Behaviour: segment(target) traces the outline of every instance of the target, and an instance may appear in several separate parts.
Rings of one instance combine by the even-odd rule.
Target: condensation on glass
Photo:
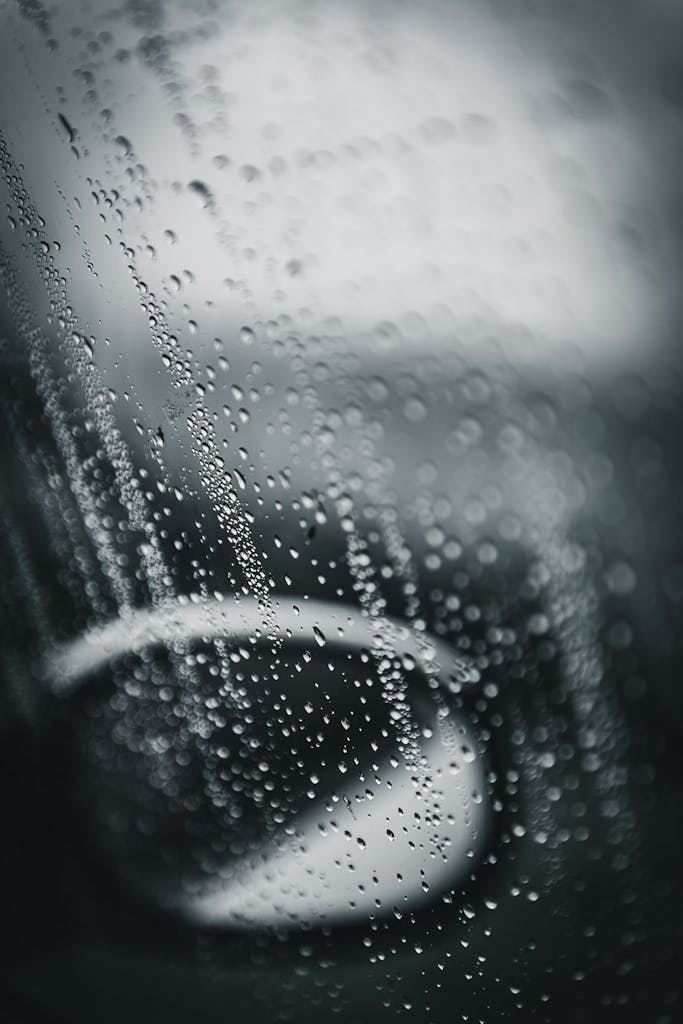
[[[495,1020],[518,1009],[557,1022],[583,981],[604,1007],[639,1007],[672,1024],[678,982],[651,995],[644,982],[628,983],[646,940],[642,807],[633,785],[656,778],[656,740],[640,742],[628,715],[655,693],[670,720],[680,720],[680,700],[665,671],[651,684],[647,673],[674,656],[673,625],[683,590],[674,512],[681,499],[671,439],[680,383],[675,345],[678,250],[673,162],[680,143],[681,69],[664,27],[681,19],[663,1],[649,20],[641,3],[625,3],[623,40],[613,43],[614,5],[480,4],[183,3],[133,0],[120,6],[19,2],[2,6],[0,316],[3,386],[3,662],[12,713],[42,738],[46,720],[69,767],[61,793],[87,863],[132,919],[203,936],[218,974],[238,962],[220,935],[247,934],[249,970],[274,971],[275,949],[291,950],[306,1014],[346,993],[349,1021],[410,1012],[440,1022],[457,991],[463,1020]],[[658,60],[642,56],[644,32]]]

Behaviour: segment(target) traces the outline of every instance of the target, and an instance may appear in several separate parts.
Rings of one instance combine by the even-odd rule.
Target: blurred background
[[[681,602],[683,598],[680,308],[683,75],[680,8],[664,0],[374,3],[130,0],[122,4],[9,0],[0,6],[0,273],[2,598],[3,920],[1,1007],[8,1021],[231,1020],[315,1021],[332,1012],[344,1021],[648,1021],[675,1024],[681,1011]]]

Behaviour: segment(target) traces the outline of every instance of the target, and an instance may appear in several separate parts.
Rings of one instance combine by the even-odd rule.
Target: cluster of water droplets
[[[280,154],[281,125],[268,122],[254,146],[264,159],[210,148],[229,130],[234,101],[208,57],[193,77],[193,45],[211,54],[213,22],[196,11],[178,15],[177,32],[164,34],[157,4],[130,4],[116,46],[113,32],[71,34],[77,85],[41,97],[59,145],[73,163],[60,173],[54,217],[29,195],[28,176],[0,137],[0,164],[9,231],[0,251],[3,310],[12,336],[1,352],[14,389],[3,413],[31,513],[25,519],[3,498],[3,559],[15,578],[4,599],[9,630],[30,627],[36,643],[30,679],[16,646],[2,653],[18,699],[32,716],[46,686],[63,702],[62,723],[82,768],[71,793],[89,841],[125,895],[194,927],[271,929],[276,938],[308,930],[299,965],[329,966],[335,928],[355,924],[363,963],[377,969],[385,1007],[412,1010],[400,977],[406,951],[426,961],[425,1011],[450,970],[480,991],[503,986],[515,1005],[548,999],[542,988],[531,995],[500,966],[506,956],[521,979],[541,955],[537,930],[544,901],[558,900],[555,941],[592,864],[628,906],[639,853],[636,821],[627,785],[628,740],[609,658],[632,645],[626,612],[606,629],[600,617],[605,594],[626,605],[639,577],[626,552],[606,565],[573,533],[593,494],[606,495],[602,526],[620,518],[610,495],[618,471],[600,447],[604,427],[585,393],[584,361],[573,349],[552,380],[560,400],[529,391],[541,335],[495,323],[491,341],[478,298],[460,318],[441,301],[422,314],[401,302],[376,323],[369,314],[387,298],[369,263],[325,292],[322,252],[305,249],[321,227],[306,222],[305,197],[277,191],[295,168],[326,217],[337,202],[350,221],[365,210],[370,241],[390,236],[396,216],[414,241],[431,230],[403,196],[385,208],[380,195],[417,147],[429,155],[414,168],[458,165],[463,194],[480,195],[466,179],[501,138],[500,124],[473,110],[418,119],[405,138],[368,137]],[[161,140],[169,122],[178,139],[177,165],[152,173],[113,87],[133,60],[162,98]],[[580,126],[612,117],[609,96],[589,83],[573,82],[568,91]],[[662,470],[657,444],[641,437],[632,457],[640,489],[655,492]],[[516,271],[553,250],[552,239],[508,239],[503,250]],[[618,393],[618,415],[636,423],[647,402],[647,385],[631,377]],[[531,190],[528,181],[507,186],[490,180],[484,206],[497,216]],[[445,290],[438,267],[412,263],[419,300]],[[464,225],[459,241],[473,261],[490,243],[486,225]],[[362,61],[371,76],[387,74],[395,58],[375,40]],[[543,277],[530,308],[566,308]],[[551,173],[565,184],[582,182],[581,167],[555,160]],[[49,15],[25,4],[21,13],[50,41]],[[563,120],[547,96],[533,106],[534,121]],[[325,171],[337,182],[358,174],[363,188],[326,192]],[[272,214],[283,238],[263,227],[274,207],[291,208],[292,218]],[[495,268],[483,277],[505,297],[512,291]],[[349,317],[333,317],[325,302],[349,299]],[[529,921],[508,925],[521,899]],[[325,82],[331,73],[323,58],[312,70]],[[500,950],[487,965],[499,918]],[[437,60],[429,72],[438,82],[445,72]]]

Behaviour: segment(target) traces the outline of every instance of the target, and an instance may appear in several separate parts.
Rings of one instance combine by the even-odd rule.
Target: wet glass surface
[[[131,0],[121,5],[20,1],[0,4],[0,249],[2,690],[4,956],[0,1000],[10,1020],[312,1021],[334,1012],[345,1022],[643,1021],[676,1024],[681,1008],[681,602],[683,598],[680,311],[682,86],[679,9],[671,3],[436,2],[419,5]]]

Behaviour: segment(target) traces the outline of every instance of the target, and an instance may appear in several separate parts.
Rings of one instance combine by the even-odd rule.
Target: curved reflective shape
[[[56,692],[68,691],[81,683],[84,676],[98,670],[107,662],[127,652],[155,644],[205,637],[241,638],[255,643],[267,633],[262,607],[253,598],[200,600],[185,598],[161,607],[138,609],[97,628],[60,648],[53,654],[46,671],[51,688]],[[460,692],[462,686],[478,682],[480,677],[476,668],[438,639],[417,634],[397,619],[383,617],[380,621],[369,618],[351,606],[317,600],[303,599],[297,602],[279,595],[275,600],[276,620],[270,632],[275,641],[292,641],[327,646],[379,649],[390,637],[397,655],[412,658],[431,674],[434,670],[452,692]]]
[[[481,857],[492,827],[484,757],[465,714],[448,705],[443,695],[472,687],[480,679],[477,670],[443,643],[414,632],[395,620],[372,620],[351,607],[311,601],[276,600],[276,625],[266,634],[259,602],[250,599],[190,602],[163,609],[141,610],[81,637],[55,655],[49,668],[55,690],[74,694],[127,654],[163,644],[187,652],[189,641],[217,641],[230,647],[229,666],[249,666],[252,690],[267,692],[257,658],[265,650],[266,676],[272,661],[280,666],[275,694],[265,698],[270,711],[284,707],[295,723],[314,715],[332,695],[332,734],[313,729],[304,741],[320,745],[320,772],[300,760],[289,789],[308,789],[308,807],[299,805],[273,822],[265,813],[263,827],[236,857],[230,838],[244,833],[243,817],[254,812],[247,794],[225,809],[218,841],[227,846],[222,864],[214,861],[209,879],[179,869],[175,880],[158,882],[155,869],[132,867],[138,888],[152,890],[155,901],[197,923],[221,926],[312,925],[359,920],[416,909],[453,885],[461,885]],[[286,749],[263,753],[260,770],[288,774],[299,749]],[[265,750],[267,715],[244,739]],[[144,802],[132,781],[120,781],[139,818]],[[419,673],[401,697],[392,691],[406,673]],[[330,673],[319,688],[316,664],[323,661]],[[246,726],[238,714],[231,730],[241,737]],[[383,699],[376,697],[375,667]],[[299,661],[286,661],[293,651],[303,655]],[[220,757],[229,758],[228,747],[221,747]],[[210,845],[208,838],[202,843],[202,857]],[[223,776],[228,790],[236,781]]]

